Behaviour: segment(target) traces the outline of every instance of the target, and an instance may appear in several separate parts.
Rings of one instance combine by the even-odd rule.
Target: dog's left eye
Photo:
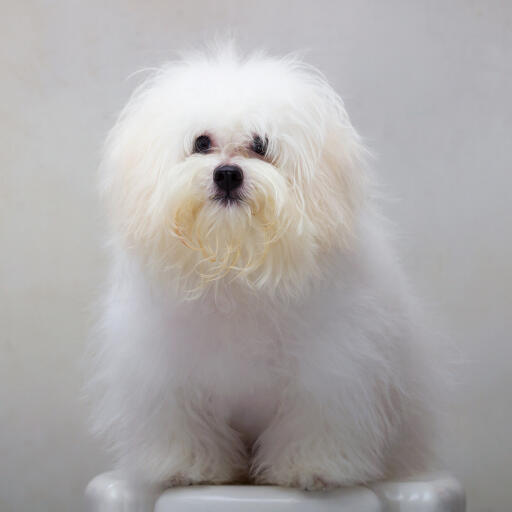
[[[253,137],[251,148],[253,152],[261,156],[265,156],[267,150],[268,140],[266,137],[264,141],[260,136],[257,135]]]
[[[202,135],[198,137],[197,137],[194,144],[194,152],[199,153],[206,153],[211,147],[211,139],[206,135]]]

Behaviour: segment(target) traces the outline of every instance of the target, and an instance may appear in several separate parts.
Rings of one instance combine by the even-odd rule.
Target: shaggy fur
[[[340,99],[318,72],[292,57],[277,59],[258,54],[242,59],[229,46],[214,53],[190,55],[162,67],[134,93],[109,136],[101,169],[102,192],[111,218],[113,269],[95,349],[95,367],[91,385],[96,394],[95,428],[109,437],[120,467],[143,482],[168,485],[249,481],[317,489],[360,483],[425,469],[430,455],[432,389],[430,342],[393,254],[383,224],[373,205],[370,179],[363,163],[364,150]],[[245,178],[237,201],[218,202],[212,174],[219,164],[238,164]],[[209,135],[213,147],[206,153],[194,153],[194,142],[200,135]],[[250,147],[255,136],[268,143],[265,155],[256,154]]]

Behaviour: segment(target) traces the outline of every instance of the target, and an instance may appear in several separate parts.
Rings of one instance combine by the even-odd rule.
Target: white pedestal
[[[383,482],[373,485],[348,488],[324,492],[309,492],[273,486],[203,486],[181,487],[166,490],[161,495],[151,495],[132,485],[115,473],[105,473],[94,478],[89,484],[86,490],[86,512],[292,512],[366,512],[465,512],[464,492],[460,484],[451,476],[444,474],[432,474],[401,482]]]

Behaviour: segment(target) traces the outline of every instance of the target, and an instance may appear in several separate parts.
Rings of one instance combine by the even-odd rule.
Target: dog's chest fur
[[[252,443],[272,420],[289,376],[290,358],[284,354],[282,346],[282,333],[265,312],[258,311],[246,306],[226,312],[219,312],[216,308],[197,306],[201,322],[193,322],[189,314],[172,318],[174,336],[171,342],[174,346],[172,354],[172,371],[193,390],[202,390],[209,405],[234,429],[240,433],[245,442]]]

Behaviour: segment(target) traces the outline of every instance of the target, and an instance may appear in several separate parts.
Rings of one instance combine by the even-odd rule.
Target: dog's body
[[[147,482],[172,484],[250,481],[315,489],[364,482],[426,468],[430,454],[431,406],[429,342],[370,197],[368,181],[361,159],[361,146],[338,97],[319,75],[293,60],[277,60],[259,56],[243,61],[229,50],[214,58],[193,57],[167,67],[135,94],[110,137],[102,172],[113,225],[114,270],[100,335],[93,383],[101,393],[96,412],[96,429],[109,433],[122,467]]]

